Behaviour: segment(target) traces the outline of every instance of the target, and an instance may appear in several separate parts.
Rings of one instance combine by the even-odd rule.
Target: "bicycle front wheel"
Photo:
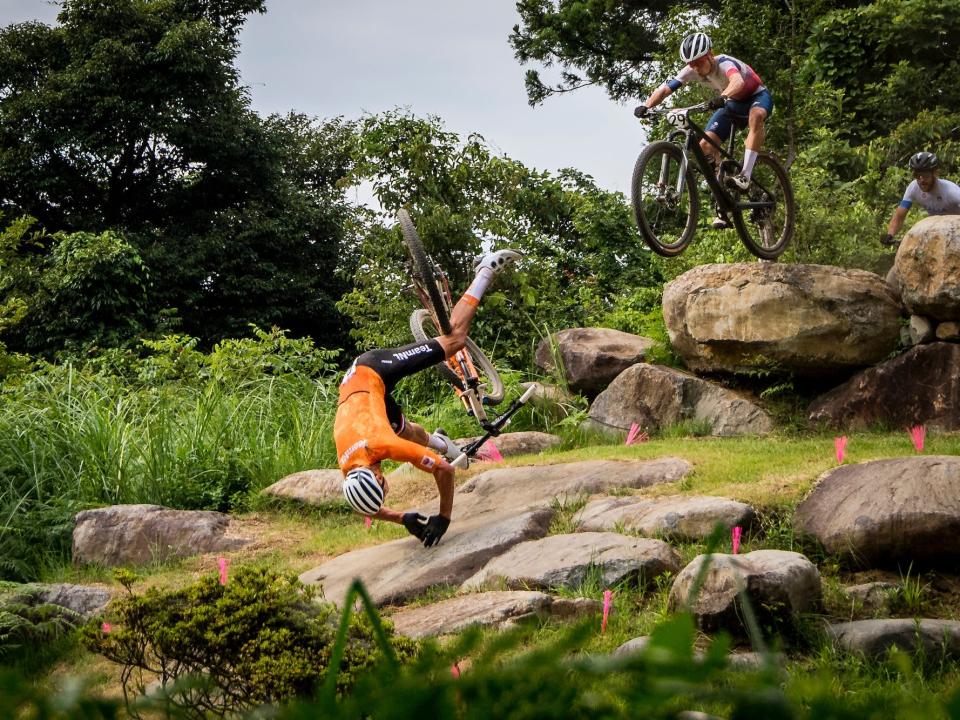
[[[497,405],[505,398],[505,390],[503,382],[496,369],[482,350],[468,337],[463,351],[477,376],[479,394],[482,402],[487,405]],[[409,325],[414,338],[419,342],[424,342],[436,336],[436,327],[428,311],[424,309],[417,309],[410,316]],[[443,378],[461,392],[466,389],[463,377],[445,362],[434,365]]]
[[[414,283],[420,288],[424,290],[431,306],[429,309],[439,325],[440,334],[447,334],[451,331],[447,310],[439,280],[434,264],[429,258],[420,239],[409,213],[404,209],[399,209],[397,216],[403,237],[413,264],[412,272]]]
[[[672,257],[681,253],[693,239],[699,215],[699,200],[696,186],[689,165],[681,178],[683,151],[677,144],[667,141],[656,141],[646,146],[636,161],[631,186],[632,203],[637,226],[646,244],[655,252],[666,257]]]
[[[792,188],[787,172],[770,153],[760,152],[757,157],[748,190],[740,195],[739,202],[757,203],[757,207],[733,211],[734,224],[743,243],[751,253],[762,259],[773,260],[783,253],[793,236],[795,220],[795,206]]]

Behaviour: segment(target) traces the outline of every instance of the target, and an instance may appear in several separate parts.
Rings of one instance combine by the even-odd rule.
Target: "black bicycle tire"
[[[741,210],[734,210],[732,214],[736,230],[742,242],[753,255],[764,260],[776,260],[786,249],[792,239],[795,228],[795,217],[796,211],[792,185],[787,172],[781,163],[769,152],[759,152],[756,160],[756,164],[765,164],[773,169],[783,193],[783,199],[786,215],[783,232],[780,241],[772,248],[765,248],[754,242],[753,238],[747,227]]]
[[[502,380],[498,372],[486,355],[469,336],[466,340],[466,349],[475,364],[486,379],[490,390],[484,394],[487,405],[496,405],[502,402],[505,396],[505,388]],[[410,315],[409,324],[412,334],[417,342],[425,342],[433,336],[422,327],[425,320],[431,320],[429,312],[425,309],[417,309]],[[434,366],[445,380],[459,390],[464,390],[460,377],[444,362]]]
[[[432,311],[443,334],[448,334],[451,328],[447,311],[437,284],[433,266],[429,259],[411,218],[408,212],[404,209],[399,209],[397,216],[403,237],[413,263],[413,273],[419,275],[422,280],[422,284],[426,291],[432,307],[427,309]]]
[[[666,153],[672,156],[679,164],[682,160],[683,150],[677,144],[664,140],[649,143],[639,155],[636,161],[631,182],[631,202],[637,226],[644,241],[651,250],[664,257],[675,257],[685,250],[693,239],[699,217],[699,196],[692,172],[688,166],[686,172],[686,185],[690,201],[687,222],[679,241],[668,245],[661,243],[651,229],[643,210],[639,187],[644,168],[653,156]]]

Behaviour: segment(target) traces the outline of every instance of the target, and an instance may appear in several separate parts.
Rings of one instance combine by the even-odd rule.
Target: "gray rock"
[[[649,644],[650,640],[650,636],[641,636],[627,641],[616,648],[612,653],[614,656],[631,655],[643,651]]]
[[[674,496],[650,498],[628,496],[603,498],[590,502],[575,517],[579,530],[592,531],[614,530],[620,528],[652,536],[656,535],[678,540],[701,540],[709,536],[718,523],[729,529],[738,526],[749,528],[756,522],[756,512],[749,505],[725,498],[710,496]]]
[[[631,537],[609,532],[557,535],[521,543],[487,563],[484,568],[464,583],[464,589],[478,588],[487,583],[503,583],[510,589],[530,588],[545,589],[557,587],[575,588],[581,586],[591,572],[597,571],[606,587],[625,581],[639,582],[646,584],[665,572],[678,572],[681,558],[670,546],[659,540]]]
[[[917,222],[904,237],[898,250],[895,263],[903,304],[913,314],[926,316],[937,320],[946,321],[960,319],[960,216],[930,216]]]
[[[562,442],[559,436],[547,433],[534,431],[524,431],[520,432],[504,433],[497,437],[492,439],[500,453],[505,457],[530,454],[538,454],[551,448],[559,446]],[[480,436],[457,439],[456,444],[461,447],[476,440]]]
[[[766,666],[768,656],[756,651],[733,651],[727,657],[729,665],[733,668],[747,670],[760,669]],[[614,650],[613,656],[630,655],[643,651],[649,644],[651,636],[640,636],[624,643]],[[786,663],[786,657],[781,653],[774,653],[772,659],[777,666],[784,667]],[[694,649],[694,658],[701,661],[704,657],[704,652],[698,649]]]
[[[96,615],[102,611],[113,597],[113,591],[104,587],[90,586],[62,583],[64,584],[37,584],[30,586],[35,592],[34,596],[38,603],[51,604],[66,608],[81,615],[89,617]]]
[[[669,608],[674,611],[687,606],[693,584],[703,563],[710,558],[705,581],[691,608],[699,626],[703,631],[727,630],[733,634],[745,634],[745,628],[741,621],[738,593],[744,589],[761,624],[792,622],[797,614],[813,610],[820,605],[822,593],[820,575],[815,565],[799,553],[774,550],[759,550],[741,555],[699,555],[676,577],[669,596]]]
[[[947,430],[960,429],[960,344],[937,342],[916,347],[893,359],[862,372],[814,401],[808,409],[808,419],[811,424],[851,430],[882,424],[895,427],[907,427],[917,424],[926,424],[928,428]]]
[[[890,596],[898,587],[893,583],[877,581],[849,586],[844,589],[849,598],[859,603],[866,610],[874,612],[883,612],[888,611]]]
[[[531,387],[535,388],[527,403],[545,413],[550,417],[560,419],[569,415],[575,408],[575,399],[567,390],[560,386],[535,382],[521,383],[521,388],[525,391]]]
[[[938,340],[953,342],[960,340],[960,322],[954,321],[947,321],[937,324],[935,335]]]
[[[301,502],[312,505],[323,505],[329,503],[341,503],[346,504],[342,491],[343,473],[337,469],[316,469],[298,472],[287,476],[261,491],[265,495]]]
[[[911,315],[909,321],[910,345],[924,344],[932,341],[935,337],[935,329],[934,325],[928,318],[917,315]]]
[[[870,272],[827,266],[778,263],[742,263],[698,266],[665,285],[663,300],[664,315],[672,347],[692,371],[747,373],[775,366],[780,370],[808,376],[830,376],[879,362],[896,348],[899,335],[900,305],[882,278]]]
[[[224,513],[208,511],[188,511],[174,510],[154,505],[117,505],[77,513],[73,535],[73,558],[75,562],[109,565],[141,564],[177,557],[184,557],[201,553],[233,550],[247,544],[249,540],[226,536],[230,520]]]
[[[401,610],[391,616],[396,632],[409,637],[418,638],[455,633],[474,625],[497,628],[502,628],[534,617],[555,616],[567,617],[598,612],[601,608],[598,601],[581,598],[570,601],[554,598],[541,592],[525,591],[493,591],[455,597],[432,605]]]
[[[808,497],[798,505],[793,519],[797,531],[816,539],[831,553],[836,554],[859,566],[874,567],[900,562],[955,568],[960,552],[960,456],[914,456],[875,461],[838,467],[824,474]]]
[[[745,398],[718,385],[674,369],[661,366],[638,363],[623,371],[591,404],[589,418],[596,429],[626,432],[635,421],[646,430],[658,429],[687,420],[704,422],[709,425],[711,434],[717,436],[730,436],[750,434],[764,434],[772,430],[772,421],[764,411]]]
[[[891,647],[895,646],[908,653],[912,653],[922,648],[926,654],[939,657],[943,654],[955,658],[960,658],[960,622],[951,620],[919,619],[874,619],[828,625],[828,630],[838,648],[872,657],[883,654]]]
[[[556,371],[556,361],[552,347],[556,347],[556,355],[560,358],[568,385],[572,391],[592,397],[601,391],[626,368],[645,359],[649,350],[657,343],[650,339],[607,328],[573,328],[560,331],[541,341],[536,351],[535,361],[538,366],[548,372]]]

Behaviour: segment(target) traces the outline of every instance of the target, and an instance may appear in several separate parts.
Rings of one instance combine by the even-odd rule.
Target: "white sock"
[[[745,149],[742,175],[749,179],[751,177],[753,168],[758,154],[755,150]]]
[[[468,296],[478,303],[489,286],[495,275],[494,271],[490,268],[482,268],[476,275],[473,281],[466,291],[464,296]]]

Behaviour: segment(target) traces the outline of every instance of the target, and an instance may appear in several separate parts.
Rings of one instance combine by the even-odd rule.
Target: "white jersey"
[[[712,87],[718,92],[722,92],[729,83],[730,75],[739,74],[743,79],[743,86],[733,99],[742,100],[749,98],[764,88],[762,81],[756,72],[748,65],[742,61],[728,55],[716,55],[712,70],[705,76],[701,76],[689,65],[683,67],[677,75],[665,84],[674,92],[680,87],[692,81],[699,82]]]
[[[937,178],[932,191],[928,193],[921,190],[917,181],[913,180],[907,188],[899,206],[908,209],[915,202],[919,204],[931,215],[960,215],[960,186],[948,180]]]

